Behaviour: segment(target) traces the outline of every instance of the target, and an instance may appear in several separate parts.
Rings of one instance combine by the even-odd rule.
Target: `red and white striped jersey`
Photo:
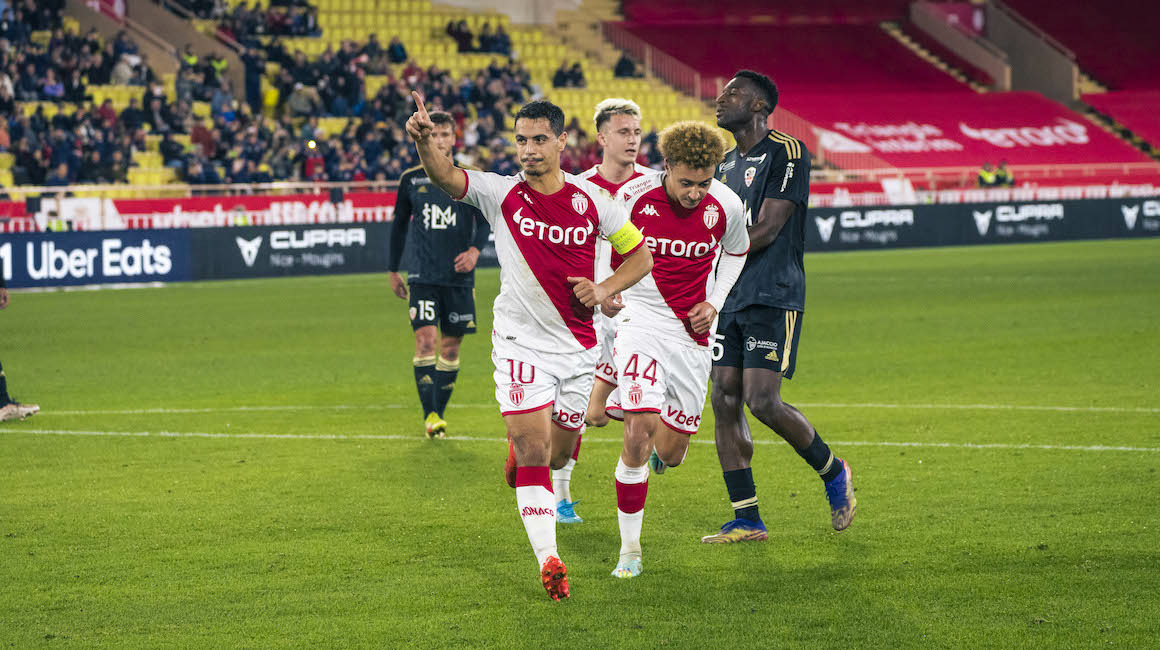
[[[716,262],[720,254],[746,256],[749,249],[749,240],[741,199],[721,181],[713,180],[708,192],[697,208],[690,210],[669,201],[663,185],[665,173],[657,172],[631,182],[622,189],[618,197],[628,207],[631,220],[641,232],[653,256],[654,263],[651,274],[624,292],[625,309],[621,313],[621,327],[645,328],[651,333],[692,345],[707,346],[711,332],[698,334],[693,331],[688,313],[695,305],[706,300],[714,287]],[[613,255],[614,265],[619,266],[619,256]]]
[[[593,310],[579,302],[567,277],[595,278],[595,241],[620,231],[629,221],[625,207],[596,185],[565,172],[563,188],[552,195],[541,194],[529,186],[523,173],[508,177],[488,172],[466,171],[467,187],[461,200],[480,209],[494,232],[496,250],[500,267],[500,293],[493,306],[495,333],[513,344],[532,349],[560,353],[575,352],[595,347],[597,340],[593,324]]]

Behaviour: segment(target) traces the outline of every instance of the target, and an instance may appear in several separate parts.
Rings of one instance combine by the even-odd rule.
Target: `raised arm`
[[[424,106],[424,100],[416,91],[411,91],[418,110],[406,122],[406,130],[415,142],[420,161],[433,184],[441,189],[456,200],[462,199],[467,192],[467,177],[465,171],[455,166],[448,157],[439,152],[430,136],[434,126]]]

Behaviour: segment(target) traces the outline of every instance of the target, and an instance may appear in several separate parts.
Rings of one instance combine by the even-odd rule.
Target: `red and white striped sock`
[[[648,490],[648,464],[636,468],[628,467],[621,458],[615,470],[618,520],[622,542],[620,553],[622,559],[634,556],[639,557],[642,551],[640,542],[643,519],[643,510]]]
[[[551,556],[559,557],[556,542],[556,532],[555,501],[550,478],[550,472],[548,466],[516,467],[516,495],[518,508],[539,566],[543,566],[546,559]]]

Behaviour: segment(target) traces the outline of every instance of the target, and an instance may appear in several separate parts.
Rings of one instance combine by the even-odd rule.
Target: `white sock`
[[[519,467],[517,471],[517,485],[516,489],[517,505],[532,547],[537,559],[538,566],[542,566],[548,557],[553,556],[559,557],[556,541],[556,524],[554,495],[548,486],[548,467],[532,468]],[[536,481],[523,480],[523,470],[538,470]]]
[[[622,460],[618,460],[615,477],[617,483],[618,501],[617,513],[622,542],[620,552],[621,559],[642,556],[641,535],[643,519],[643,498],[647,492],[648,468],[647,464],[636,468],[628,467]],[[620,507],[624,501],[638,500],[640,508],[630,513],[624,512]]]
[[[570,459],[563,468],[556,470],[552,470],[552,480],[553,490],[557,501],[573,502],[570,491],[570,479],[576,460]]]

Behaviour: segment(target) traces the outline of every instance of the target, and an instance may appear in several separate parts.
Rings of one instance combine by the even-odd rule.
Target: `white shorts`
[[[492,332],[494,376],[496,387],[495,395],[503,415],[527,413],[549,407],[553,408],[553,421],[562,428],[577,431],[583,427],[585,414],[594,379],[594,370],[598,349],[594,348],[577,353],[555,353],[529,349],[506,341]]]
[[[618,320],[598,315],[596,331],[598,340],[599,357],[596,365],[595,378],[615,387],[617,383],[617,377],[613,354],[615,334]]]
[[[620,328],[617,333],[614,356],[620,384],[607,410],[611,417],[618,405],[625,412],[657,412],[662,422],[676,431],[690,435],[697,433],[708,390],[708,383],[712,362],[710,349],[691,346],[669,340],[635,328]]]

